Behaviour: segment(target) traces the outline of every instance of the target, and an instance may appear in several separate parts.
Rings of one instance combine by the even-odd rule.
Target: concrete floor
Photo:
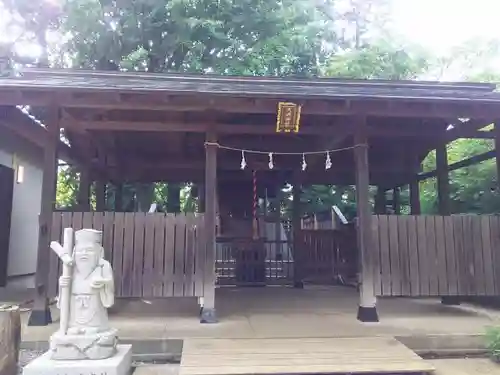
[[[170,351],[173,358],[180,358],[182,351],[182,340],[190,338],[245,338],[334,337],[393,336],[418,353],[447,353],[458,354],[471,349],[484,348],[483,334],[488,326],[500,325],[500,311],[467,305],[455,306],[443,306],[438,299],[379,299],[378,304],[380,323],[361,323],[356,320],[358,294],[354,289],[339,287],[317,287],[309,286],[302,290],[276,287],[261,288],[217,289],[216,304],[220,323],[211,325],[199,324],[197,300],[191,299],[143,300],[119,300],[110,312],[111,324],[119,329],[120,339],[143,344],[133,346],[143,353],[152,354],[150,348],[161,349],[161,357]],[[448,359],[430,360],[436,368],[436,375],[478,375],[483,374],[500,375],[500,366],[487,359],[472,358],[468,359]],[[52,305],[54,323],[46,327],[27,327],[24,323],[22,337],[24,344],[47,344],[49,337],[58,327],[58,310]],[[165,364],[150,365],[146,364],[138,367],[133,375],[178,375],[179,365]],[[23,317],[25,324],[30,313],[25,312]],[[23,296],[24,301],[30,296]],[[172,346],[171,342],[180,343]]]
[[[362,323],[356,320],[358,296],[354,289],[339,287],[307,287],[303,290],[279,287],[265,288],[222,288],[217,290],[216,301],[219,323],[208,325],[199,323],[197,301],[193,299],[137,300],[119,300],[110,315],[113,326],[117,327],[121,338],[134,339],[177,339],[209,337],[218,338],[275,338],[298,337],[333,337],[387,335],[394,336],[424,336],[434,335],[438,337],[456,335],[475,337],[483,334],[487,326],[500,325],[500,312],[463,306],[445,306],[435,299],[380,299],[378,306],[380,323]],[[50,334],[58,328],[57,322],[46,327],[23,327],[23,341],[39,341],[48,340]],[[57,321],[58,310],[53,307],[53,318]]]

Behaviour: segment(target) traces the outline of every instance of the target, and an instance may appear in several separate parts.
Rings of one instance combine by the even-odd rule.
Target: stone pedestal
[[[51,358],[55,360],[98,360],[112,357],[116,352],[118,329],[108,329],[110,330],[91,334],[80,335],[76,334],[68,334],[64,335],[59,332],[54,333],[51,337],[50,343],[52,351]]]
[[[51,359],[51,351],[47,352],[30,363],[23,369],[23,375],[129,375],[131,370],[132,352],[132,345],[118,345],[116,354],[111,358],[96,360],[55,360]]]

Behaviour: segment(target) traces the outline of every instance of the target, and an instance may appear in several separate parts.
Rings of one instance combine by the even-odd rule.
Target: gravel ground
[[[30,350],[21,349],[19,353],[19,374],[23,373],[22,372],[22,368],[27,364],[39,356],[44,353],[42,351]]]

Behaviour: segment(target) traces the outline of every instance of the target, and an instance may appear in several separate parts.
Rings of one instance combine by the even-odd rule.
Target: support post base
[[[445,297],[441,297],[441,304],[449,306],[453,306],[460,305],[461,302],[459,297],[453,296],[447,296]]]
[[[295,281],[293,285],[294,288],[299,289],[304,289],[304,285],[303,281]]]
[[[28,326],[46,326],[52,323],[52,321],[51,312],[49,307],[45,308],[47,309],[41,310],[32,310],[28,322]]]
[[[362,322],[379,322],[379,319],[376,307],[365,307],[359,306],[358,310],[357,319]]]
[[[201,311],[200,322],[206,324],[211,324],[218,323],[217,315],[216,314],[216,310],[213,308],[207,308],[203,307]]]

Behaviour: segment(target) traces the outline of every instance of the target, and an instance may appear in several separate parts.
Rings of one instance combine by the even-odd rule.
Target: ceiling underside
[[[287,176],[301,169],[302,153],[324,151],[321,155],[306,155],[308,168],[299,174],[306,183],[353,183],[355,168],[352,149],[333,151],[354,146],[352,136],[360,121],[367,121],[371,183],[377,184],[407,181],[416,173],[419,164],[429,151],[450,140],[448,126],[457,124],[472,134],[480,124],[487,125],[500,116],[500,97],[492,85],[464,83],[361,81],[320,79],[312,80],[200,76],[129,74],[98,72],[32,70],[17,78],[0,78],[0,105],[30,105],[33,109],[57,105],[62,111],[61,125],[70,141],[73,152],[82,163],[90,164],[94,173],[116,180],[172,180],[198,181],[204,178],[205,135],[207,131],[216,131],[219,145],[236,148],[232,151],[218,149],[218,167],[220,175],[235,178],[248,178],[247,172],[240,171],[241,149],[265,152],[261,155],[246,154],[248,169],[268,170],[268,152],[274,152],[274,168],[270,176]],[[301,126],[298,134],[275,134],[277,104],[281,101],[293,101],[302,106]],[[333,168],[325,171],[325,159],[329,149]],[[474,119],[465,125],[458,118]],[[276,155],[289,152],[295,155]]]

